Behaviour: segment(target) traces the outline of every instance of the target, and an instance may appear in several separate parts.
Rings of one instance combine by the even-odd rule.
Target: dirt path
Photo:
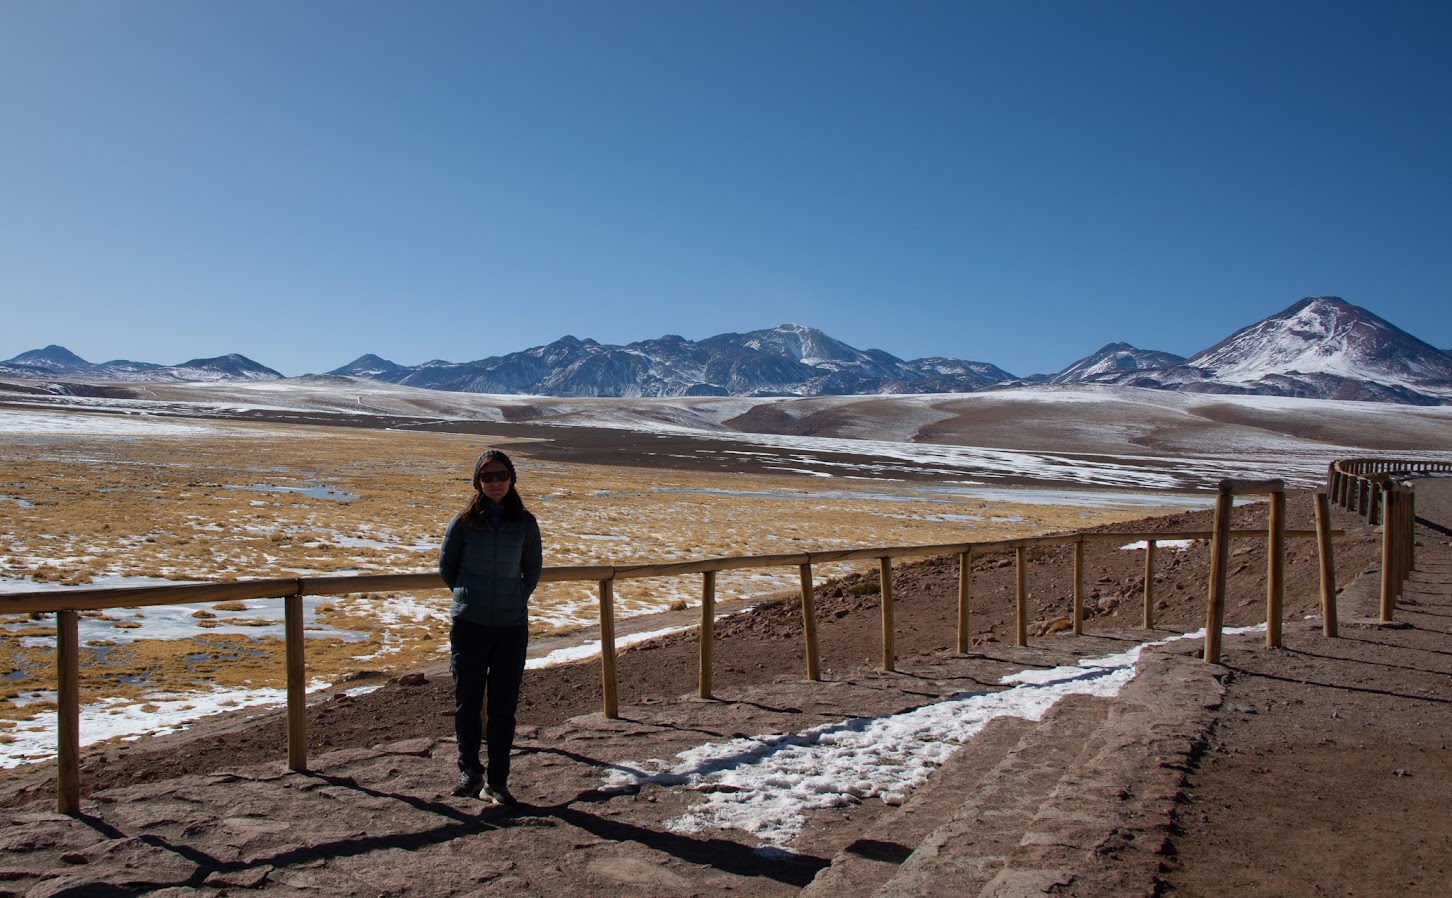
[[[1341,638],[1324,639],[1317,623],[1288,627],[1283,650],[1247,649],[1225,654],[1226,695],[1215,732],[1185,794],[1163,893],[1178,896],[1282,896],[1287,895],[1444,896],[1452,879],[1452,664],[1452,545],[1440,531],[1419,528],[1417,571],[1398,606],[1394,628],[1378,624],[1379,579],[1374,568],[1343,593]],[[1447,506],[1452,480],[1418,487],[1418,512],[1452,522]]]

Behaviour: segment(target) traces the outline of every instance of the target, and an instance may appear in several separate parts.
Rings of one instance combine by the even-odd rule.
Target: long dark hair
[[[467,523],[474,525],[482,525],[488,522],[487,500],[482,490],[480,477],[486,464],[491,461],[499,462],[506,468],[510,475],[509,489],[501,502],[504,519],[513,521],[522,520],[528,512],[516,488],[517,474],[514,465],[507,455],[500,450],[492,448],[483,452],[475,462],[471,481],[475,491],[471,498],[460,513],[460,517]]]

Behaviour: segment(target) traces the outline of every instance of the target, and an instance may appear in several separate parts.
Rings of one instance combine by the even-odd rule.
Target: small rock
[[[1067,618],[1058,618],[1053,620],[1036,623],[1032,630],[1033,635],[1038,636],[1043,636],[1072,629],[1072,621]]]
[[[270,865],[225,872],[220,871],[211,873],[202,884],[216,888],[232,888],[251,889],[261,887],[273,869]]]
[[[412,672],[394,677],[390,682],[402,686],[417,686],[426,685],[429,681],[425,674],[418,672]]]

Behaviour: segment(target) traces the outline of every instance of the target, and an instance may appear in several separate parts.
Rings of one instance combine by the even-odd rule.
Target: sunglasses
[[[492,482],[506,482],[512,479],[512,474],[508,471],[486,471],[480,473],[477,478],[479,482],[487,483]]]

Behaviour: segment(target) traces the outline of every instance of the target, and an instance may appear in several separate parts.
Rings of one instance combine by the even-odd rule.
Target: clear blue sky
[[[1018,374],[1055,371],[1113,340],[1188,355],[1308,295],[1340,295],[1441,348],[1452,345],[1452,5],[1436,2],[1002,2],[799,0],[519,0],[491,2],[0,0],[0,359],[56,342],[93,361],[123,358],[166,363],[236,351],[290,375],[334,369],[369,351],[404,364],[481,359],[573,336],[620,344],[675,333],[691,339],[793,323],[812,325],[849,344],[911,358],[939,355],[991,362]]]

